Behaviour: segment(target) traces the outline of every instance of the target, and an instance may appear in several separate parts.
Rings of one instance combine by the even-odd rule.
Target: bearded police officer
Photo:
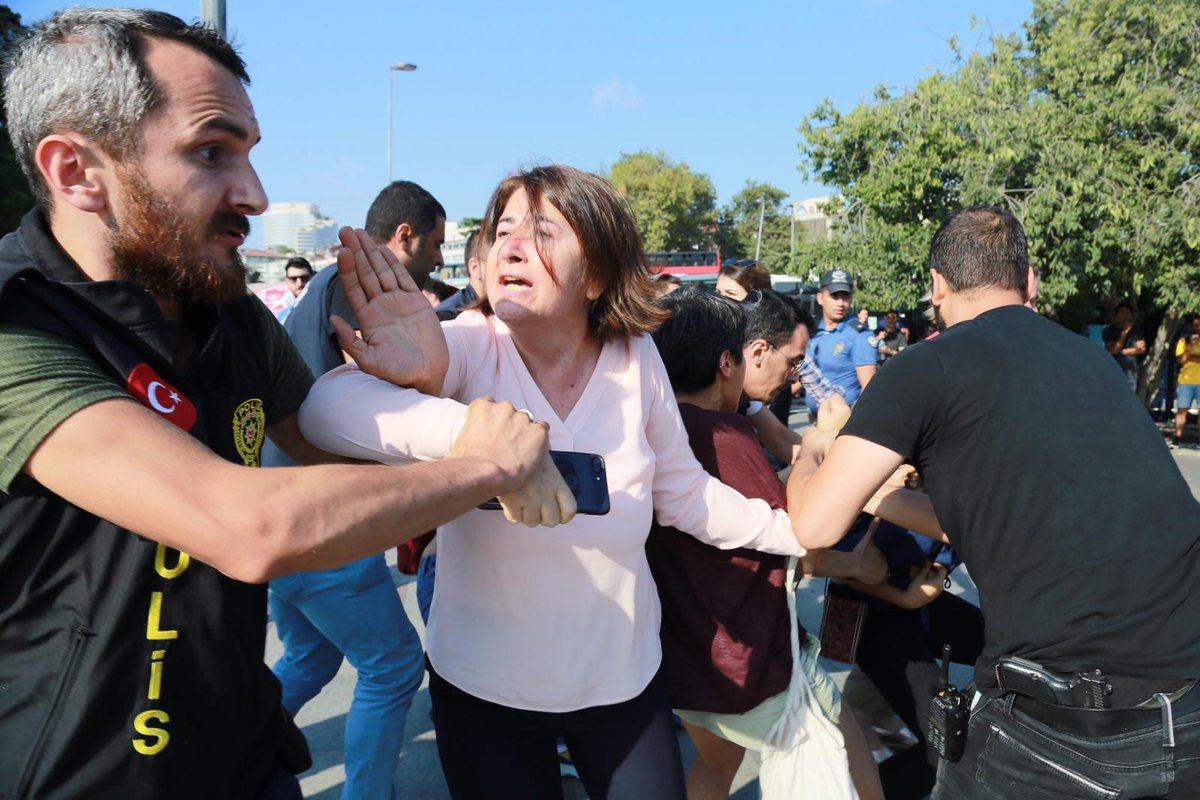
[[[242,60],[213,30],[154,11],[72,8],[34,26],[9,57],[4,82],[8,131],[39,204],[0,245],[0,586],[0,796],[60,798],[133,797],[177,798],[300,797],[292,771],[304,767],[304,747],[280,708],[280,686],[263,663],[267,579],[288,572],[335,566],[382,550],[463,513],[493,495],[521,491],[531,470],[551,474],[545,430],[508,406],[482,403],[466,414],[430,399],[457,459],[402,468],[342,465],[256,470],[265,434],[302,463],[326,458],[299,435],[295,413],[313,378],[267,308],[247,292],[238,247],[267,200],[248,156],[260,137]],[[359,320],[369,342],[372,322],[397,303],[378,293]]]

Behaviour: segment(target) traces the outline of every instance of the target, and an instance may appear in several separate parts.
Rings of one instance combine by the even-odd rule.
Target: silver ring
[[[531,423],[537,422],[534,414],[530,410],[523,408],[517,409],[518,413],[522,413],[526,415],[529,419]]]

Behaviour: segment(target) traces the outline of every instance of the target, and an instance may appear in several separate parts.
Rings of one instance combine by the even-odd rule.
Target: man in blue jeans
[[[789,508],[800,542],[811,549],[836,542],[867,499],[905,462],[919,469],[943,529],[978,585],[985,626],[963,756],[941,761],[934,796],[940,800],[1025,800],[1029,798],[1196,798],[1200,781],[1200,554],[1200,508],[1156,428],[1106,351],[1024,307],[1035,285],[1022,226],[1009,211],[983,205],[955,211],[937,231],[930,246],[932,301],[947,329],[938,338],[910,347],[870,381],[837,439],[819,429],[806,436],[789,484]],[[1139,467],[1115,476],[1109,465],[1114,451]]]
[[[270,581],[269,607],[285,652],[272,669],[282,684],[282,706],[293,716],[335,676],[345,656],[357,672],[357,683],[345,726],[345,798],[390,800],[394,796],[393,777],[403,740],[406,715],[423,676],[423,652],[418,636],[404,610],[382,553],[332,570],[297,573]],[[441,260],[440,247],[444,238],[445,210],[431,194],[415,183],[398,180],[383,189],[368,210],[365,231],[397,257],[419,287]],[[328,267],[310,282],[309,289],[287,318],[285,328],[313,373],[318,376],[346,361],[328,319],[335,313],[357,328],[334,267]],[[264,466],[283,466],[291,463],[280,450],[264,447]]]
[[[419,638],[403,607],[382,554],[331,570],[297,573],[270,581],[269,606],[285,651],[272,669],[282,685],[282,705],[293,716],[335,676],[345,656],[358,673],[353,698],[346,720],[345,743],[345,798],[393,798],[393,776],[403,741],[407,712],[423,678],[423,652]]]

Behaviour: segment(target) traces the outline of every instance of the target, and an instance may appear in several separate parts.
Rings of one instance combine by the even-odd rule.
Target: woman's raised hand
[[[411,276],[390,250],[376,244],[365,231],[343,227],[338,234],[343,247],[337,257],[339,275],[346,298],[357,319],[361,339],[347,322],[335,314],[330,319],[341,348],[353,358],[364,372],[398,385],[414,387],[428,394],[438,394],[449,363],[447,346],[438,319]]]

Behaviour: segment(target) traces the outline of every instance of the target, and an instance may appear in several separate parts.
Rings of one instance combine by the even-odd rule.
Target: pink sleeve
[[[449,356],[449,364],[440,395],[444,397],[456,397],[463,388],[469,376],[490,358],[493,364],[495,360],[491,328],[482,312],[472,310],[464,312],[454,319],[442,322],[442,329],[446,340]]]
[[[358,459],[392,463],[443,458],[451,448],[465,420],[467,408],[456,400],[430,397],[413,390],[399,387],[366,374],[353,365],[344,365],[325,374],[314,385],[299,411],[299,424],[304,437],[315,446],[332,453]]]
[[[652,490],[655,514],[660,524],[676,528],[704,542],[723,549],[745,547],[774,554],[801,556],[807,552],[798,542],[786,511],[772,509],[764,500],[747,498],[707,473],[693,455],[664,366],[649,336],[643,342],[631,341],[631,346],[641,346],[645,392],[649,392],[646,437],[657,458]]]

